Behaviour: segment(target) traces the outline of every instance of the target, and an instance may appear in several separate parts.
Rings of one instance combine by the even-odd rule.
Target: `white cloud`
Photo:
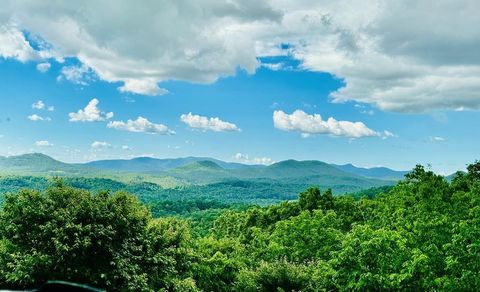
[[[82,85],[88,85],[88,81],[92,79],[91,75],[92,75],[91,69],[84,65],[79,65],[81,66],[66,66],[62,67],[61,72],[61,76],[60,74],[57,78],[58,81],[63,81],[61,80],[65,79],[75,84]]]
[[[127,122],[119,121],[112,121],[107,124],[107,128],[112,128],[117,130],[121,130],[133,132],[142,132],[150,134],[154,134],[171,135],[176,133],[172,130],[171,130],[166,126],[162,124],[156,124],[151,122],[147,119],[140,116],[135,120],[127,120]]]
[[[285,65],[284,64],[280,62],[281,63],[262,63],[262,67],[268,68],[269,69],[273,71],[278,71],[284,68]]]
[[[138,94],[149,95],[155,96],[156,95],[163,95],[169,92],[165,89],[158,87],[158,81],[151,78],[141,79],[142,80],[134,79],[124,79],[124,85],[118,88],[120,92],[130,92]]]
[[[51,121],[51,118],[49,117],[43,117],[36,114],[33,114],[27,117],[27,118],[32,121]]]
[[[46,106],[44,102],[41,100],[39,100],[31,105],[33,109],[42,110],[46,109],[48,111],[54,111],[54,106]]]
[[[291,115],[279,110],[273,112],[273,119],[275,128],[285,131],[296,131],[301,133],[304,138],[314,134],[326,134],[339,137],[357,138],[366,137],[379,136],[379,133],[369,128],[363,122],[338,121],[332,117],[328,118],[327,120],[323,120],[319,114],[309,115],[301,110],[296,110]]]
[[[37,109],[44,109],[45,107],[45,105],[42,100],[40,100],[32,104],[32,108]]]
[[[35,51],[30,45],[19,28],[13,25],[5,23],[3,25],[0,21],[0,57],[7,58],[14,58],[22,62],[24,62],[38,58]]]
[[[95,141],[91,144],[91,148],[94,150],[101,150],[106,149],[111,147],[111,144],[108,143],[103,141]]]
[[[371,104],[383,110],[401,112],[420,112],[438,109],[480,109],[480,56],[477,49],[480,44],[480,32],[474,28],[480,26],[480,20],[476,12],[480,7],[480,3],[471,1],[441,2],[432,7],[431,1],[417,1],[413,2],[372,0],[360,2],[337,1],[329,3],[320,1],[316,4],[308,4],[309,10],[295,9],[285,15],[283,25],[290,25],[292,53],[302,63],[302,67],[307,70],[329,72],[344,80],[346,86],[331,94],[332,102],[356,101]],[[297,34],[303,29],[311,35],[305,36]]]
[[[235,124],[221,120],[217,117],[213,118],[210,118],[198,115],[193,115],[191,112],[187,114],[182,114],[180,118],[182,122],[183,122],[192,128],[201,130],[206,131],[208,130],[216,132],[235,131],[241,131]]]
[[[387,130],[384,130],[380,135],[383,140],[384,138],[384,140],[389,138],[396,137],[398,136],[396,135],[391,132]]]
[[[104,121],[112,118],[114,114],[111,112],[103,112],[97,107],[99,103],[99,99],[93,98],[87,105],[84,109],[79,110],[75,113],[69,113],[69,117],[70,117],[69,121],[74,122],[91,122]]]
[[[255,157],[251,159],[250,159],[248,154],[238,153],[236,153],[233,158],[240,162],[250,164],[256,164],[269,165],[274,163],[275,161],[270,158],[266,157]]]
[[[234,155],[234,158],[237,160],[248,160],[248,156],[247,154],[237,153]]]
[[[10,0],[3,3],[0,18],[0,56],[25,61],[44,56],[75,57],[99,78],[108,82],[123,82],[118,90],[142,94],[157,95],[167,92],[161,86],[161,81],[176,80],[206,83],[213,82],[222,76],[234,75],[239,66],[252,74],[260,64],[256,57],[290,56],[300,62],[301,69],[330,73],[343,80],[346,86],[331,94],[332,102],[358,101],[375,106],[383,110],[401,112],[420,112],[438,109],[480,110],[480,33],[479,2],[467,0],[433,2],[425,0],[416,1],[384,0],[349,1],[274,0],[266,1],[241,0],[200,2],[196,1],[162,1],[145,3],[145,9],[140,9],[135,1],[127,1],[118,6],[113,0],[100,2],[88,1],[73,4],[44,1],[37,3]],[[36,52],[25,39],[22,30],[38,35],[52,46],[48,52]],[[281,70],[281,66],[273,64],[265,66]]]
[[[121,148],[123,149],[121,150],[130,151],[133,149],[131,147],[127,145],[123,145]]]
[[[51,64],[47,62],[43,62],[45,63],[41,63],[37,64],[36,68],[39,72],[44,73],[48,72],[51,67]]]
[[[433,142],[442,142],[446,140],[445,138],[437,136],[433,136],[429,137],[430,141]]]
[[[50,141],[44,140],[39,140],[41,141],[36,141],[35,144],[36,146],[41,147],[51,147],[54,145],[49,142]]]
[[[238,0],[225,2],[213,1],[209,3],[172,1],[150,2],[140,10],[137,2],[126,1],[119,5],[114,1],[97,2],[87,1],[76,5],[41,2],[32,4],[12,0],[9,4],[4,4],[7,15],[15,19],[22,28],[39,35],[51,44],[56,53],[66,57],[75,56],[102,79],[109,82],[124,82],[120,90],[136,93],[157,95],[167,92],[156,84],[171,79],[205,83],[213,82],[222,76],[234,75],[238,67],[253,73],[259,63],[255,53],[255,42],[248,32],[250,25],[279,21],[282,14],[265,2]],[[110,9],[116,5],[117,9]]]
[[[266,157],[262,157],[260,158],[253,158],[254,165],[255,164],[269,165],[275,162],[270,158]]]

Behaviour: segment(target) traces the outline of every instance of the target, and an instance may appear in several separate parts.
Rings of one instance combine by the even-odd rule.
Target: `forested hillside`
[[[108,190],[113,192],[118,191],[125,191],[137,196],[142,202],[147,203],[168,200],[166,201],[193,200],[212,200],[224,202],[229,204],[236,203],[242,203],[264,205],[268,205],[278,203],[283,200],[289,200],[296,199],[299,192],[311,185],[307,183],[294,182],[290,183],[286,182],[283,183],[269,180],[255,180],[251,181],[233,180],[203,185],[195,185],[179,186],[172,188],[163,188],[159,185],[148,182],[137,182],[125,183],[110,179],[100,178],[70,177],[63,177],[62,180],[67,184],[74,187],[91,191],[95,191]],[[42,191],[46,189],[56,178],[39,177],[35,176],[4,176],[0,178],[0,204],[5,194],[9,192],[17,192],[25,188],[34,189]],[[363,190],[368,186],[354,188],[342,185],[337,185],[331,189],[337,194],[344,194],[352,190]],[[319,186],[323,188],[327,188],[331,186],[328,184]]]
[[[268,166],[262,165],[250,165],[226,162],[209,158],[193,157],[170,159],[157,159],[145,157],[141,157],[128,160],[115,160],[97,161],[81,165],[64,163],[40,153],[35,153],[0,158],[0,179],[15,176],[31,176],[44,178],[61,177],[67,180],[84,180],[80,187],[92,190],[97,190],[97,180],[109,180],[126,185],[123,189],[131,193],[130,184],[152,183],[158,185],[158,189],[180,189],[185,190],[188,186],[188,195],[198,195],[196,186],[210,185],[207,190],[212,189],[212,193],[224,193],[233,189],[234,194],[229,194],[229,197],[254,197],[254,193],[262,193],[263,198],[267,196],[284,198],[294,196],[308,185],[315,185],[332,189],[335,194],[343,194],[347,192],[354,192],[369,188],[393,184],[397,180],[403,177],[403,172],[375,168],[367,169],[352,167],[344,170],[339,167],[320,161],[303,161],[289,160],[278,162]],[[248,192],[238,193],[243,191],[238,186],[243,185],[248,185]],[[204,188],[200,188],[201,193],[209,197]],[[139,196],[146,196],[151,194],[133,193]],[[9,192],[8,183],[3,189]],[[269,190],[264,185],[269,185],[270,193],[264,193]],[[160,197],[164,195],[157,192],[155,196]],[[227,190],[221,190],[223,183]],[[362,175],[366,171],[368,176]],[[0,194],[2,189],[0,181]]]
[[[425,290],[474,291],[480,289],[480,162],[468,166],[468,173],[458,173],[450,182],[419,165],[393,188],[385,188],[383,193],[360,198],[348,195],[335,197],[329,189],[310,188],[299,194],[299,199],[265,207],[230,206],[217,202],[192,202],[179,206],[166,202],[155,206],[157,214],[166,209],[165,215],[177,212],[175,217],[152,218],[151,212],[134,197],[125,193],[93,192],[72,188],[59,179],[44,191],[24,190],[7,196],[0,214],[0,287],[22,289],[36,286],[49,279],[67,280],[112,290],[153,291],[164,289],[168,291],[311,291],[334,290]],[[181,217],[190,210],[201,212],[209,209],[209,203],[216,213],[211,216],[212,224],[200,225],[207,229],[198,232],[198,221]]]

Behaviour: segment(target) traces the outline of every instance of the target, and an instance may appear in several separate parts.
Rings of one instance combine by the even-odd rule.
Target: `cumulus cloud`
[[[76,56],[83,64],[94,71],[100,78],[109,82],[124,82],[119,90],[143,94],[157,95],[167,92],[158,86],[158,82],[172,79],[206,83],[213,82],[221,76],[234,75],[238,66],[253,73],[258,64],[254,48],[256,42],[248,35],[249,25],[266,22],[278,22],[282,14],[268,3],[249,0],[234,0],[229,2],[213,1],[208,3],[172,1],[150,2],[140,9],[135,1],[125,1],[120,5],[114,1],[97,2],[87,1],[76,5],[41,2],[35,4],[18,1],[12,1],[4,6],[6,11],[22,28],[40,36],[51,44],[61,56]],[[112,10],[112,6],[118,7]]]
[[[191,128],[195,129],[199,129],[203,131],[207,131],[208,130],[216,132],[237,131],[241,130],[234,124],[229,122],[223,121],[217,117],[210,118],[203,116],[197,115],[193,115],[190,111],[190,113],[181,115],[180,120],[186,124]]]
[[[40,100],[32,104],[32,108],[37,109],[44,109],[45,107],[45,105],[42,100]]]
[[[122,145],[122,150],[127,151],[131,151],[132,149],[130,146],[126,145]]]
[[[94,150],[102,150],[104,149],[111,148],[111,144],[108,143],[104,141],[95,141],[91,144],[91,148]]]
[[[238,153],[236,153],[233,158],[240,162],[250,164],[254,164],[269,165],[274,163],[275,162],[273,159],[266,157],[255,157],[251,159],[250,159],[248,154]]]
[[[304,138],[314,134],[326,134],[339,137],[358,138],[365,137],[380,136],[381,134],[369,128],[363,122],[338,121],[332,117],[328,118],[327,120],[323,120],[319,114],[310,115],[301,110],[296,110],[291,115],[279,110],[273,112],[273,119],[275,128],[285,131],[296,131],[301,133]]]
[[[420,112],[438,109],[480,109],[480,52],[476,49],[480,44],[480,32],[475,29],[480,23],[476,13],[480,7],[479,2],[459,1],[454,3],[440,2],[433,6],[430,1],[417,1],[413,2],[372,0],[345,5],[346,1],[338,1],[327,4],[321,1],[309,11],[304,11],[304,21],[298,21],[298,17],[290,20],[291,24],[306,28],[311,27],[314,31],[310,37],[299,38],[292,34],[292,54],[302,62],[302,67],[307,70],[328,72],[340,78],[345,82],[345,86],[330,95],[333,102],[357,101],[370,104],[387,111],[406,112]]]
[[[61,72],[61,76],[60,74],[57,78],[58,81],[63,81],[61,80],[65,79],[75,84],[80,85],[88,85],[88,81],[92,79],[91,75],[92,75],[91,69],[89,68],[85,65],[81,65],[79,66],[66,66],[62,67]]]
[[[7,58],[14,58],[22,62],[24,62],[35,59],[37,58],[37,54],[27,41],[19,28],[13,25],[6,23],[0,23],[0,57]]]
[[[233,75],[239,67],[251,73],[260,65],[257,57],[289,56],[300,62],[301,69],[330,73],[343,80],[346,85],[330,95],[332,102],[356,101],[372,105],[382,110],[401,112],[420,112],[438,109],[479,110],[480,106],[480,35],[479,2],[466,0],[433,2],[425,0],[411,2],[396,0],[337,1],[285,0],[258,1],[244,0],[198,2],[164,1],[150,2],[140,9],[135,1],[126,1],[119,5],[113,1],[84,1],[75,4],[46,1],[35,3],[10,0],[3,4],[3,16],[0,20],[0,56],[25,61],[45,56],[76,57],[82,65],[101,79],[110,82],[121,82],[120,91],[152,95],[167,93],[160,83],[166,80],[180,80],[206,83],[215,81],[221,76]],[[25,39],[22,30],[39,36],[52,45],[48,53],[35,51]],[[265,64],[268,68],[283,70],[279,64]]]
[[[104,121],[112,118],[114,114],[111,112],[106,113],[101,111],[98,107],[99,101],[98,99],[94,98],[87,105],[84,109],[80,109],[75,113],[69,113],[69,117],[70,117],[69,121],[74,122],[93,122]]]
[[[141,132],[149,134],[154,134],[171,135],[176,133],[172,130],[171,130],[166,126],[162,124],[156,124],[151,122],[147,119],[140,116],[135,120],[128,119],[127,122],[121,121],[110,121],[106,127],[118,130],[122,130],[132,132]]]
[[[47,62],[43,62],[45,63],[41,63],[37,64],[36,68],[39,72],[44,73],[48,72],[51,67],[51,64]]]
[[[36,146],[41,147],[51,147],[54,145],[49,142],[50,141],[44,140],[39,140],[41,141],[36,141],[35,144]]]
[[[141,79],[143,80],[133,79],[124,79],[124,85],[118,88],[120,92],[130,92],[138,94],[149,95],[162,95],[168,93],[167,90],[159,87],[156,80],[152,78]]]
[[[54,106],[47,106],[42,100],[38,100],[38,101],[32,104],[32,108],[34,109],[41,110],[54,111]]]
[[[38,121],[51,121],[51,118],[49,117],[43,117],[36,114],[33,114],[27,117],[29,120],[37,122]]]

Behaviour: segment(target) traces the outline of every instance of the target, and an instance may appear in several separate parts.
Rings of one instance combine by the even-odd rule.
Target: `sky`
[[[269,164],[287,159],[314,160],[367,167],[382,166],[405,170],[419,163],[443,174],[449,174],[480,158],[478,127],[480,123],[480,17],[480,3],[475,1],[291,1],[210,0],[206,1],[144,1],[141,6],[135,1],[5,1],[0,8],[0,155],[7,156],[40,151],[64,162],[77,162],[145,156],[164,158],[200,156],[253,164]]]

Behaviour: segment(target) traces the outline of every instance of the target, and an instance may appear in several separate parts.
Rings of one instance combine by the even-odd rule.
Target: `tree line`
[[[223,211],[216,213],[206,232],[192,233],[191,221],[177,217],[153,218],[150,210],[135,197],[126,193],[101,191],[95,193],[72,187],[59,180],[44,191],[26,189],[7,195],[0,214],[0,288],[24,289],[34,287],[48,280],[67,280],[110,290],[133,291],[271,291],[402,290],[480,290],[480,161],[468,166],[468,173],[457,173],[451,182],[419,165],[394,187],[383,189],[379,195],[353,196],[333,196],[331,191],[312,187],[301,193],[297,199],[266,207],[228,208],[221,204],[213,206]],[[200,202],[185,204],[186,208],[204,212],[209,208]],[[177,207],[163,203],[170,210],[181,213]]]

